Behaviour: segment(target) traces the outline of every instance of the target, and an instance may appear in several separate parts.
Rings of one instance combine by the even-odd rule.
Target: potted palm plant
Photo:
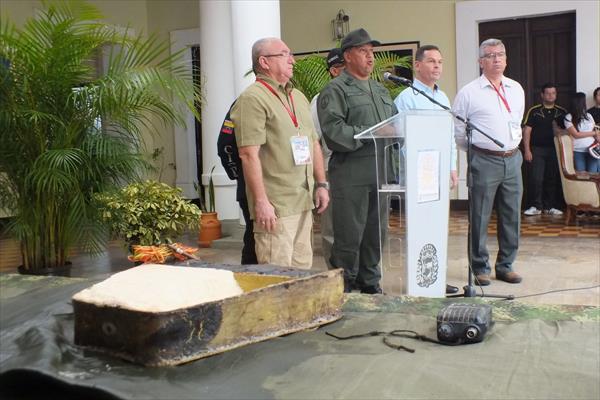
[[[144,156],[143,136],[161,124],[183,123],[174,105],[173,97],[178,98],[198,117],[194,102],[201,100],[199,86],[194,83],[191,72],[180,62],[181,55],[169,55],[169,44],[153,36],[133,35],[102,22],[104,18],[95,7],[82,1],[44,3],[44,9],[17,30],[9,20],[0,21],[0,184],[1,206],[15,215],[7,226],[7,231],[20,242],[24,273],[42,273],[65,266],[70,249],[77,245],[91,252],[102,252],[107,238],[102,220],[97,218],[93,205],[93,195],[135,179],[149,166]],[[98,64],[98,57],[107,47],[112,49],[106,56],[104,71],[100,75],[94,66]]]
[[[213,166],[210,172],[208,186],[206,190],[203,186],[197,183],[194,183],[197,193],[198,191],[200,208],[202,212],[200,222],[200,229],[198,239],[199,245],[203,247],[209,247],[213,241],[222,237],[221,222],[219,221],[215,206],[215,194],[213,178],[213,172],[216,166]],[[207,191],[208,196],[205,195]]]

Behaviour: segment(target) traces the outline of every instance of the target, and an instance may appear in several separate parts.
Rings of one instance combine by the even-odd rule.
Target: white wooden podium
[[[445,111],[415,110],[400,113],[356,135],[355,140],[374,140],[376,147],[377,182],[379,201],[379,211],[381,250],[382,287],[386,293],[396,295],[403,294],[428,297],[444,297],[446,285],[451,149],[453,137],[453,117]]]

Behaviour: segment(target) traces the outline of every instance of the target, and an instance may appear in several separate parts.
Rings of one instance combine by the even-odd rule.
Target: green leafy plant
[[[214,165],[210,171],[208,188],[205,190],[204,186],[200,185],[198,182],[194,182],[194,187],[197,192],[199,196],[199,200],[200,208],[203,213],[216,212],[215,196],[215,192],[213,178],[213,174],[215,167]],[[208,192],[208,202],[207,199],[206,192]]]
[[[327,67],[326,60],[321,56],[314,54],[295,61],[292,82],[295,87],[299,90],[310,100],[324,88],[331,79]],[[393,72],[395,67],[411,68],[411,56],[402,57],[390,52],[378,52],[374,54],[375,60],[373,72],[371,74],[371,78],[383,84],[388,90],[393,100],[404,88],[383,80],[383,72]]]
[[[100,193],[95,196],[102,219],[106,222],[112,234],[131,244],[152,245],[172,242],[187,229],[197,229],[201,213],[197,206],[182,197],[181,189],[172,187],[166,184],[151,180],[140,183],[133,183],[116,192],[108,193]]]
[[[375,60],[373,72],[371,74],[371,78],[383,84],[388,90],[392,99],[395,99],[401,91],[405,89],[405,87],[394,84],[383,79],[383,74],[386,72],[394,72],[395,67],[400,67],[410,69],[412,68],[411,56],[406,56],[402,57],[390,52],[384,51],[375,53]]]
[[[194,102],[201,100],[200,87],[192,81],[192,73],[182,62],[181,54],[169,55],[169,42],[157,40],[155,36],[133,35],[106,24],[96,8],[82,1],[43,2],[45,8],[18,30],[10,21],[2,19],[0,23],[0,182],[0,206],[15,216],[7,227],[8,232],[20,241],[24,271],[32,271],[63,266],[70,248],[78,244],[91,252],[98,252],[104,249],[106,235],[92,205],[93,195],[139,178],[149,165],[144,154],[143,138],[146,132],[158,132],[161,124],[184,123],[172,99],[177,98],[198,117]],[[99,54],[106,54],[105,66],[99,75],[96,69]]]
[[[331,79],[330,75],[327,69],[327,64],[324,57],[314,54],[295,61],[293,76],[291,80],[295,88],[299,90],[310,100],[324,88]]]

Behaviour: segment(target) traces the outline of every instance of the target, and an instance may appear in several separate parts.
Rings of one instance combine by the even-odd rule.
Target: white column
[[[249,85],[254,81],[254,75],[251,74],[244,78],[244,75],[251,70],[251,49],[254,42],[261,38],[270,37],[280,37],[280,9],[278,0],[231,0],[231,7],[234,72],[235,92],[237,96]]]
[[[252,46],[257,39],[268,37],[280,37],[280,9],[278,0],[261,1],[247,0],[232,0],[231,5],[233,52],[233,79],[236,97],[248,86],[254,81],[254,74],[250,74],[245,77],[246,73],[252,69],[251,50]],[[240,223],[244,223],[243,217],[240,209],[239,215]]]
[[[239,208],[235,198],[236,182],[229,179],[222,167],[217,154],[217,141],[220,128],[224,117],[235,97],[233,74],[231,6],[229,1],[199,1],[200,9],[200,60],[205,100],[202,106],[202,148],[203,170],[202,183],[208,186],[210,170],[216,166],[213,178],[215,186],[216,208],[220,219],[233,219],[238,218]]]
[[[215,164],[217,167],[213,176],[215,190],[217,211],[221,219],[241,218],[241,213],[235,200],[236,182],[229,179],[223,170],[217,154],[216,142],[223,119],[232,102],[255,79],[251,73],[247,78],[243,77],[251,68],[251,48],[253,43],[261,37],[280,37],[280,12],[278,0],[256,1],[239,0],[229,1],[204,1],[200,0],[200,53],[205,101],[202,108],[203,184],[208,184],[210,170]]]

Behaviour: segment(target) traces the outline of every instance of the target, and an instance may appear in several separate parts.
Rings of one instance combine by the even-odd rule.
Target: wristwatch
[[[326,190],[330,190],[330,187],[329,182],[318,182],[317,184],[316,182],[316,187],[319,188],[325,188]]]

